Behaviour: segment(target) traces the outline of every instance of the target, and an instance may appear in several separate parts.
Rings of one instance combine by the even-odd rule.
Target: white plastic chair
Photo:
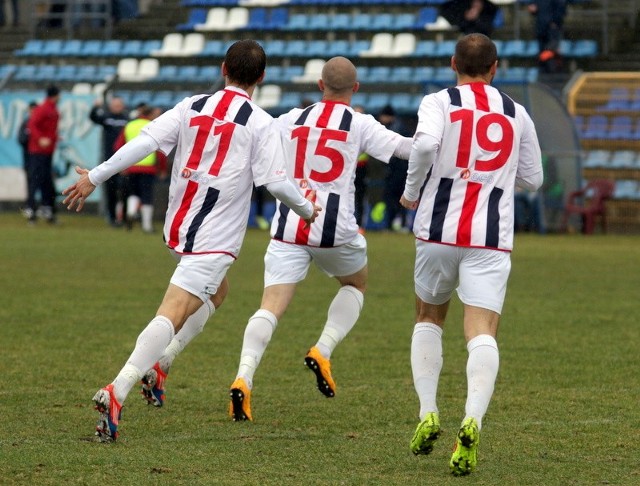
[[[199,33],[190,33],[185,36],[182,48],[181,55],[184,56],[188,56],[200,54],[203,50],[205,45],[205,38],[203,34]]]
[[[235,30],[243,28],[247,26],[249,21],[249,12],[247,8],[243,7],[235,7],[230,9],[227,17],[226,23],[225,30]]]
[[[92,86],[90,83],[82,82],[78,82],[80,83],[76,83],[72,86],[71,93],[77,95],[85,95],[92,94]]]
[[[160,49],[152,51],[150,55],[158,57],[167,56],[173,56],[180,55],[182,49],[184,38],[182,34],[178,33],[168,33],[163,39],[162,45]]]
[[[227,9],[223,7],[217,7],[209,9],[205,22],[206,23],[194,25],[194,30],[199,31],[216,31],[225,30],[226,26],[227,19],[228,13]]]
[[[117,73],[119,80],[124,81],[136,81],[137,79],[138,65],[139,63],[137,59],[133,58],[123,58],[118,62],[117,69]]]
[[[400,33],[395,36],[393,46],[392,52],[392,56],[399,57],[409,55],[413,53],[415,49],[416,45],[416,39],[413,33]]]
[[[281,98],[281,87],[277,85],[270,84],[260,86],[259,97],[255,98],[255,91],[254,94],[254,99],[256,99],[256,102],[261,108],[266,109],[274,107],[279,105]]]
[[[324,67],[325,61],[321,59],[309,59],[305,65],[304,71],[302,75],[294,77],[292,80],[295,83],[312,83],[316,82],[321,78],[322,68]]]
[[[138,65],[137,74],[137,79],[141,81],[149,80],[154,78],[158,75],[159,69],[159,63],[158,59],[154,58],[146,58],[139,61]]]
[[[384,57],[392,55],[393,49],[394,37],[391,33],[376,33],[373,37],[369,49],[364,51],[360,52],[360,56],[365,57]]]

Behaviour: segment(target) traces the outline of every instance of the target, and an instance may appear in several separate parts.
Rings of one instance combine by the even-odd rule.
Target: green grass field
[[[413,238],[406,235],[369,233],[370,283],[359,323],[333,355],[332,364],[338,387],[336,398],[326,399],[316,390],[314,377],[303,365],[304,353],[317,340],[337,285],[313,269],[278,328],[257,373],[252,398],[254,423],[234,423],[227,418],[228,387],[235,377],[244,328],[260,301],[266,233],[249,230],[242,254],[229,273],[231,292],[199,338],[176,360],[167,384],[167,402],[162,410],[146,406],[137,393],[132,393],[125,404],[116,445],[92,442],[96,416],[91,399],[96,390],[113,379],[132,350],[136,337],[156,311],[174,265],[159,236],[109,229],[99,218],[62,214],[62,225],[29,228],[18,214],[1,213],[0,218],[1,265],[0,276],[0,484],[97,484],[362,485],[459,484],[490,485],[640,485],[640,360],[637,348],[640,343],[640,241],[639,237],[518,235],[500,334],[501,367],[494,397],[484,422],[477,472],[463,479],[450,476],[448,462],[455,433],[464,412],[466,350],[462,336],[460,302],[453,303],[444,337],[445,364],[440,382],[439,407],[444,432],[430,457],[414,457],[407,446],[417,423],[418,404],[411,377],[409,349],[413,323]]]

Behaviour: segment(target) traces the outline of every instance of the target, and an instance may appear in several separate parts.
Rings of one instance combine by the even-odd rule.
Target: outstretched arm
[[[400,200],[400,204],[407,209],[416,209],[418,205],[418,201],[421,189],[426,179],[427,173],[433,164],[438,147],[438,143],[436,139],[419,131],[415,137],[409,161],[407,177],[403,194]]]
[[[315,195],[313,190],[305,199],[296,187],[288,179],[282,181],[272,182],[265,185],[265,188],[276,198],[282,202],[307,222],[307,224],[311,224],[316,218],[321,210],[320,206],[318,206],[311,202]]]

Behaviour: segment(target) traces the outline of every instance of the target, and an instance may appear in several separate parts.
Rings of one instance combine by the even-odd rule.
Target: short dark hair
[[[250,86],[256,84],[264,72],[266,65],[266,55],[261,45],[253,40],[240,40],[231,45],[227,50],[224,61],[226,67],[229,80],[234,82],[242,86]]]
[[[488,36],[478,33],[475,33],[464,36],[456,45],[454,56],[458,73],[472,77],[484,75],[488,73],[497,60],[497,50],[495,45]]]
[[[54,85],[51,85],[47,87],[46,92],[46,96],[48,97],[52,97],[57,96],[60,92],[59,88],[58,87]]]

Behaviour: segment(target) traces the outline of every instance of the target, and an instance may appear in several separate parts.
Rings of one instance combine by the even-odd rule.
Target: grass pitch
[[[412,277],[414,246],[410,235],[369,233],[370,283],[360,321],[334,354],[332,364],[338,387],[336,397],[328,400],[317,391],[313,374],[303,367],[303,356],[319,335],[337,284],[313,269],[280,323],[256,375],[252,399],[254,423],[234,423],[227,418],[228,387],[235,377],[244,328],[260,301],[266,233],[249,230],[241,256],[230,271],[230,296],[201,334],[176,361],[167,383],[167,400],[162,410],[146,406],[134,390],[124,406],[118,444],[100,444],[92,441],[96,415],[90,399],[97,389],[112,380],[132,350],[136,337],[157,309],[174,266],[159,236],[110,229],[98,218],[64,213],[60,225],[29,228],[17,214],[1,213],[0,220],[1,263],[0,284],[0,484],[39,484],[404,485],[408,484],[541,485],[640,485],[640,421],[639,326],[640,246],[638,237],[517,235],[511,276],[499,337],[501,365],[494,397],[483,425],[477,472],[464,479],[450,476],[448,462],[456,430],[464,412],[466,351],[462,335],[460,302],[453,302],[444,337],[445,362],[440,382],[439,404],[443,433],[431,456],[415,457],[408,448],[417,421],[418,403],[412,384],[409,355],[414,309]]]

